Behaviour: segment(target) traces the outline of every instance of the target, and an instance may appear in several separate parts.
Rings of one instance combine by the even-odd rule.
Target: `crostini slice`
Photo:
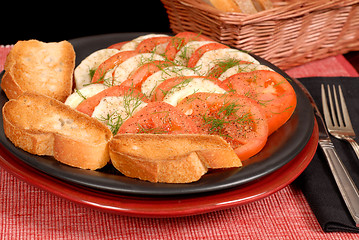
[[[71,93],[73,84],[73,74],[75,63],[75,53],[72,45],[67,41],[55,42],[47,43],[36,40],[29,40],[27,41],[18,41],[11,50],[6,59],[5,64],[5,73],[1,81],[1,87],[9,99],[15,99],[23,93],[29,91],[49,96],[58,100],[64,102]]]
[[[228,143],[219,136],[188,134],[173,135],[163,134],[117,134],[110,143],[110,154],[112,163],[114,167],[126,176],[152,182],[179,183],[187,183],[197,181],[207,172],[209,168],[217,169],[237,167],[241,167],[242,163]]]
[[[57,160],[65,164],[75,167],[94,170],[101,168],[107,164],[109,160],[108,144],[112,137],[111,131],[105,126],[97,120],[75,110],[55,99],[35,93],[25,92],[16,99],[12,99],[5,104],[2,110],[3,116],[4,130],[5,134],[14,145],[32,154],[53,156]]]

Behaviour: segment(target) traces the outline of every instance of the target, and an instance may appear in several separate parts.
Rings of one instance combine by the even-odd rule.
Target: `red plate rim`
[[[0,145],[0,166],[21,180],[60,197],[84,206],[103,211],[131,216],[144,217],[176,217],[194,215],[233,207],[253,202],[268,196],[278,191],[293,182],[305,169],[309,164],[316,152],[318,140],[318,129],[317,124],[315,121],[313,132],[309,141],[302,151],[291,161],[276,171],[256,181],[234,188],[223,191],[205,194],[165,197],[135,196],[106,192],[71,184],[50,176],[27,165],[10,153],[4,146]]]

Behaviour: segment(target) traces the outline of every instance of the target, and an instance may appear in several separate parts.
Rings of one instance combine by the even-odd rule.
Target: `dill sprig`
[[[93,69],[89,69],[89,75],[91,80],[92,80],[95,73],[97,69],[98,68],[91,68]]]
[[[101,116],[98,120],[105,123],[110,129],[113,135],[115,135],[118,131],[120,127],[126,119],[123,119],[121,115],[116,112],[112,112],[114,113],[108,114],[105,116]]]
[[[208,113],[208,112],[202,116],[204,123],[203,125],[208,128],[210,134],[217,134],[223,137],[232,138],[229,134],[226,133],[226,125],[231,124],[236,124],[238,129],[241,130],[242,134],[245,134],[245,129],[248,130],[248,126],[254,121],[250,112],[244,114],[238,115],[238,111],[241,109],[241,105],[234,102],[230,102],[225,100],[223,105],[216,112]]]
[[[228,58],[230,59],[219,59],[216,61],[214,69],[208,74],[208,76],[217,77],[218,77],[223,73],[229,69],[240,64],[241,64],[242,60],[237,59],[233,58]]]
[[[133,96],[134,91],[132,88],[129,90],[129,94],[125,94],[124,97],[124,107],[127,117],[126,119],[132,116],[138,107],[143,103],[142,98],[143,100],[143,95],[141,98],[138,93],[138,95]]]
[[[209,130],[210,135],[211,134],[216,133],[220,135],[222,135],[223,130],[224,128],[224,124],[229,123],[232,121],[226,120],[226,117],[218,118],[215,116],[209,116],[205,114],[204,116],[203,114],[204,125],[207,125]]]
[[[130,89],[123,97],[123,109],[118,109],[118,110],[111,113],[106,114],[105,116],[101,116],[101,117],[97,119],[104,123],[110,128],[111,132],[115,135],[118,131],[122,124],[128,119],[133,116],[136,111],[140,109],[137,109],[144,103],[142,100],[144,96],[139,96],[139,94],[134,94],[134,90]]]
[[[173,86],[170,90],[166,91],[162,89],[159,90],[164,94],[165,97],[168,94],[170,94],[180,90],[186,87],[194,78],[185,78],[184,80],[177,84]]]
[[[75,90],[75,91],[79,96],[85,100],[87,99],[86,96],[84,96],[80,90],[76,89]]]
[[[95,82],[92,82],[88,84],[83,85],[86,86],[92,84],[100,83],[105,85],[105,86],[109,87],[113,86],[113,78],[105,78],[106,74],[113,69],[109,69],[107,70],[101,70],[99,79]],[[97,70],[91,70],[91,69],[88,71],[94,71],[92,76],[91,79],[93,79],[93,76]]]

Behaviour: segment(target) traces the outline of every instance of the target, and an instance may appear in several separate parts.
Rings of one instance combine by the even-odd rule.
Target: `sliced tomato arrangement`
[[[166,134],[190,134],[199,133],[200,131],[191,119],[188,117],[177,108],[171,105],[164,102],[152,102],[138,112],[131,118],[126,121],[119,129],[118,133],[143,133]]]
[[[255,101],[243,96],[228,94],[202,93],[195,93],[182,100],[177,106],[180,110],[193,119],[197,127],[207,134],[214,134],[222,136],[227,142],[229,142],[241,160],[245,160],[257,153],[263,148],[266,142],[268,134],[268,125],[263,110]]]
[[[257,101],[261,105],[265,112],[269,128],[269,135],[275,131],[287,121],[295,110],[297,102],[296,95],[290,83],[281,75],[273,71],[265,70],[258,70],[252,72],[240,73],[233,75],[222,82],[223,85],[226,86],[238,94],[246,96]]]
[[[282,126],[292,115],[296,107],[297,101],[295,92],[289,82],[281,75],[273,71],[248,68],[250,72],[226,71],[240,64],[253,64],[265,68],[256,61],[251,62],[253,57],[245,53],[216,42],[200,34],[189,32],[182,32],[172,37],[164,35],[151,34],[139,37],[133,40],[114,44],[108,47],[121,50],[104,61],[94,57],[86,62],[94,66],[84,66],[90,69],[96,69],[92,77],[92,83],[103,84],[106,89],[98,93],[89,94],[90,88],[84,90],[87,97],[79,104],[79,96],[72,99],[77,99],[76,109],[88,115],[93,116],[104,113],[109,116],[114,111],[114,116],[118,116],[125,111],[120,123],[116,126],[115,130],[111,129],[114,134],[119,133],[185,134],[212,134],[221,136],[230,144],[241,160],[246,160],[259,152],[265,146],[268,136]],[[121,81],[105,84],[105,75],[114,75],[121,69],[126,69]],[[176,60],[186,50],[183,46],[192,41],[210,41],[205,43],[194,42],[186,46],[192,47],[184,62]],[[123,96],[130,96],[139,100],[134,102],[133,111],[126,111],[125,101]],[[157,73],[165,69],[173,71],[178,75],[168,73],[165,77]],[[153,55],[157,55],[157,59],[143,59],[143,55]],[[218,79],[225,71],[227,79]],[[159,55],[158,48],[165,52]],[[102,63],[95,66],[96,61]],[[80,95],[81,91],[73,93]],[[201,67],[206,71],[199,71]],[[201,64],[206,66],[197,66]]]

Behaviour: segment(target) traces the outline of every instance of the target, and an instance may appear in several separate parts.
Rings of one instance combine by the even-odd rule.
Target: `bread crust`
[[[257,13],[257,10],[254,5],[252,1],[253,0],[231,0],[234,1],[236,3],[239,8],[241,12],[248,14],[252,14]]]
[[[64,41],[57,43],[46,43],[35,40],[29,40],[27,41],[20,41],[16,43],[8,55],[5,62],[5,73],[1,82],[1,87],[9,99],[13,99],[16,98],[26,91],[30,91],[46,95],[54,98],[60,101],[64,102],[71,93],[72,89],[73,79],[72,81],[75,62],[75,52],[70,42]]]
[[[254,5],[258,11],[261,11],[273,8],[273,4],[271,0],[252,0],[252,1]]]
[[[201,176],[207,172],[209,168],[225,168],[238,167],[242,166],[241,162],[228,143],[219,136],[211,135],[189,134],[172,135],[164,134],[118,134],[110,141],[110,155],[111,161],[114,167],[126,176],[152,182],[181,183],[187,183],[199,180]]]
[[[135,178],[152,182],[177,183],[188,183],[197,181],[206,173],[208,169],[201,161],[195,151],[186,155],[177,156],[172,158],[168,156],[167,159],[158,159],[154,161],[150,159],[141,158],[128,155],[119,152],[115,152],[112,148],[110,152],[111,161],[114,167],[127,177]]]
[[[212,6],[222,11],[227,12],[241,12],[241,10],[238,6],[234,1],[235,0],[206,0],[206,2],[210,3]]]
[[[46,96],[28,92],[26,92],[16,99],[12,99],[5,104],[2,110],[5,135],[18,147],[33,154],[54,156],[54,158],[63,163],[72,166],[81,168],[94,170],[105,166],[109,160],[108,144],[112,137],[111,131],[97,120],[74,110],[59,101]]]
[[[240,12],[246,14],[253,14],[258,12],[261,11],[269,9],[273,7],[273,5],[271,0],[203,0],[206,2],[210,4],[214,7],[225,12]]]
[[[12,73],[12,65],[14,65],[13,61],[8,69],[10,70],[5,70],[5,72],[1,81],[1,87],[4,91],[8,99],[16,99],[19,95],[23,93],[23,91],[16,81],[15,80]]]

